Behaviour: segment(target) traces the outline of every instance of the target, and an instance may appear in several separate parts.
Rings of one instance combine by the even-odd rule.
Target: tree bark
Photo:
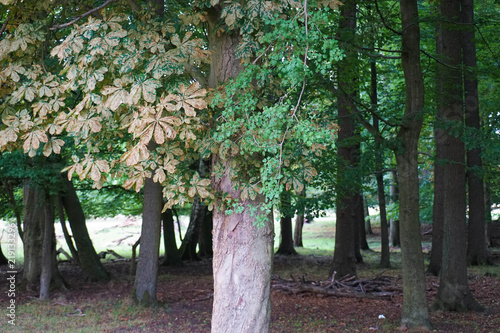
[[[44,204],[43,214],[44,220],[43,242],[41,251],[42,253],[42,264],[40,278],[40,292],[39,296],[40,300],[49,300],[51,280],[52,278],[53,258],[55,251],[54,215],[52,204],[47,195]]]
[[[213,257],[213,244],[212,240],[213,222],[213,213],[207,209],[206,209],[200,230],[198,243],[199,245],[199,256],[203,258],[209,258]]]
[[[418,142],[423,121],[424,91],[422,72],[420,62],[420,33],[418,9],[416,0],[401,0],[400,4],[402,31],[402,65],[405,79],[406,93],[405,111],[402,124],[397,136],[403,148],[396,149],[396,156],[400,194],[400,206],[399,213],[401,233],[401,244],[403,283],[403,304],[401,322],[403,327],[414,328],[421,328],[429,331],[431,327],[426,298],[426,291],[423,256],[421,246],[421,239],[419,215],[419,191],[418,168]]]
[[[59,218],[64,237],[68,247],[73,257],[73,259],[80,267],[80,262],[79,260],[78,253],[74,245],[72,238],[67,229],[65,216],[63,204],[61,195],[58,195],[56,205]]]
[[[296,216],[294,230],[294,247],[303,247],[303,243],[302,234],[304,222],[304,215],[298,215]]]
[[[182,266],[182,261],[181,257],[180,252],[177,247],[176,242],[174,223],[173,214],[172,209],[168,209],[162,213],[163,233],[164,240],[165,256],[162,262],[162,265],[171,266]]]
[[[62,194],[62,202],[66,213],[76,246],[78,253],[78,259],[82,270],[87,276],[90,281],[106,281],[110,279],[110,275],[102,264],[99,257],[96,252],[87,229],[85,216],[80,202],[72,182],[65,177],[64,176],[65,188],[66,191]]]
[[[179,250],[181,254],[182,259],[187,260],[191,260],[196,261],[201,259],[198,256],[196,251],[199,239],[201,225],[202,225],[206,211],[207,211],[206,206],[201,203],[201,199],[197,196],[196,196],[193,203],[190,216],[190,221],[183,240]]]
[[[374,234],[372,229],[371,226],[371,222],[369,213],[369,209],[365,195],[363,198],[364,214],[364,226],[366,235],[372,235]]]
[[[264,196],[259,195],[253,200],[241,200],[243,211],[239,213],[233,211],[232,215],[226,215],[222,201],[216,201],[213,213],[213,251],[214,296],[211,329],[211,333],[234,332],[242,333],[253,332],[265,333],[270,331],[270,291],[274,233],[272,216],[266,216],[262,226],[258,227],[254,224],[255,217],[251,217],[251,207],[260,207],[264,202]],[[236,48],[242,38],[237,31],[228,32],[220,28],[221,13],[222,7],[211,7],[207,16],[209,48],[212,52],[212,56],[209,80],[209,87],[215,89],[240,73],[242,66],[239,59],[235,57]],[[240,193],[235,191],[230,176],[230,161],[222,161],[225,170],[221,178],[212,178],[213,189],[230,194],[232,198],[239,198]],[[213,161],[217,163],[220,157],[213,155]]]
[[[383,148],[380,143],[376,142],[375,151],[376,157],[376,165],[377,171],[375,176],[377,185],[377,192],[380,214],[381,236],[381,251],[380,266],[384,268],[390,268],[390,262],[389,235],[387,216],[386,209],[385,189],[383,177]],[[372,108],[376,109],[378,104],[377,81],[377,71],[376,62],[372,61],[370,65],[371,83],[371,90],[370,99]],[[373,125],[377,131],[379,129],[379,120],[375,115],[373,118]],[[367,212],[368,208],[366,208]]]
[[[435,128],[434,133],[436,144],[436,149],[434,165],[434,186],[433,209],[432,240],[431,255],[429,265],[427,271],[431,274],[438,276],[440,272],[441,268],[443,248],[443,243],[444,203],[444,177],[443,154],[443,141],[442,141],[444,130],[440,128]],[[438,117],[442,117],[441,112]]]
[[[163,200],[162,186],[151,178],[146,178],[144,187],[143,210],[143,219],[141,229],[140,247],[133,292],[132,296],[134,301],[144,306],[156,306],[157,302],[157,275],[159,260],[159,252],[161,225],[161,215]],[[155,144],[150,143],[148,148],[152,151],[155,147]]]
[[[469,211],[467,262],[473,265],[481,265],[488,263],[488,255],[486,245],[485,220],[484,189],[482,170],[483,166],[480,147],[473,147],[467,150],[467,171]],[[462,21],[464,29],[462,32],[462,42],[464,73],[465,120],[466,125],[478,132],[480,131],[480,119],[478,89],[478,82],[476,73],[477,69],[474,16],[474,0],[462,0]]]
[[[478,310],[482,307],[475,301],[468,285],[466,252],[467,248],[466,201],[465,152],[465,145],[460,136],[453,135],[448,128],[443,134],[444,179],[443,183],[444,189],[443,254],[440,278],[440,284],[433,307],[437,309],[451,310],[455,311]],[[446,66],[438,64],[438,78],[441,88],[437,95],[437,99],[442,110],[444,123],[455,131],[463,129],[463,102],[462,77],[459,68],[461,61],[461,52],[457,52],[461,47],[461,26],[458,21],[460,17],[460,2],[449,0],[442,0],[440,8],[442,20],[439,24],[437,41],[440,46],[439,51],[441,60]]]
[[[356,55],[355,51],[346,43],[355,36],[356,22],[356,0],[348,0],[341,7],[341,17],[339,27],[339,34],[340,46],[347,55],[339,64],[338,71],[340,95],[338,97],[338,123],[339,127],[337,143],[338,148],[337,167],[337,179],[336,220],[335,249],[331,273],[336,272],[337,276],[356,275],[356,242],[359,236],[356,232],[357,218],[357,203],[358,199],[357,184],[353,185],[353,168],[358,160],[356,145],[351,142],[356,132],[349,99],[353,97],[353,75],[352,70]]]
[[[42,253],[40,250],[43,246],[44,214],[39,214],[40,210],[43,206],[43,196],[42,191],[33,184],[27,184],[23,186],[23,193],[24,219],[23,223],[24,237],[23,241],[24,251],[23,282],[24,280],[27,290],[34,291],[38,289],[39,280],[42,264]]]
[[[393,247],[398,247],[401,245],[400,236],[400,226],[399,219],[392,218],[389,220],[390,234],[390,242]],[[391,171],[391,181],[389,189],[389,195],[391,203],[395,204],[399,202],[399,187],[398,182],[397,171]]]
[[[290,211],[291,207],[290,206],[290,192],[283,192],[280,199],[281,203],[280,220],[280,243],[276,254],[285,255],[299,255],[294,248],[293,236],[292,225],[292,215],[293,215]]]

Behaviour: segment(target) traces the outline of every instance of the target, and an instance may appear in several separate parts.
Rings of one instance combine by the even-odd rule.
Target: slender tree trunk
[[[52,277],[53,259],[55,248],[54,218],[54,214],[52,204],[47,196],[43,211],[44,222],[43,241],[41,252],[42,252],[42,264],[40,278],[40,292],[39,297],[41,300],[45,300],[49,299],[51,281]]]
[[[64,237],[68,247],[73,257],[73,259],[79,266],[81,265],[79,260],[78,253],[74,245],[72,238],[67,229],[65,216],[63,204],[62,197],[61,195],[58,195],[56,205],[59,218]]]
[[[335,249],[331,273],[336,272],[337,276],[356,275],[356,242],[359,236],[356,232],[357,221],[357,184],[353,184],[353,169],[358,160],[356,146],[351,142],[356,132],[349,100],[353,91],[353,73],[349,70],[356,58],[356,53],[347,43],[354,38],[356,26],[356,0],[347,0],[341,8],[341,17],[339,31],[340,44],[347,56],[340,62],[338,70],[340,97],[338,95],[338,123],[339,127],[338,138],[337,178],[336,219]]]
[[[281,203],[281,208],[280,215],[281,213],[280,222],[280,244],[276,254],[285,255],[299,255],[294,248],[293,236],[292,225],[292,216],[290,204],[290,192],[283,192],[280,199]]]
[[[465,152],[465,146],[461,137],[457,137],[447,130],[443,135],[444,181],[444,192],[443,255],[440,276],[440,286],[433,306],[438,309],[461,311],[482,309],[480,305],[475,301],[468,285],[466,252],[467,248],[466,201]],[[443,20],[440,22],[437,40],[441,47],[439,49],[442,62],[447,65],[438,65],[438,76],[441,83],[441,89],[437,96],[440,108],[442,108],[445,123],[455,129],[463,129],[463,100],[462,79],[459,67],[461,63],[461,52],[457,52],[461,46],[461,26],[457,20],[460,18],[460,2],[449,0],[443,0],[440,7]]]
[[[364,218],[364,226],[366,235],[372,235],[374,234],[372,229],[371,226],[371,222],[369,213],[369,209],[366,198],[367,197],[363,196]]]
[[[401,0],[400,5],[402,24],[402,65],[404,73],[406,90],[406,106],[402,126],[397,134],[402,145],[401,149],[396,150],[396,156],[400,194],[400,207],[399,211],[401,234],[401,242],[403,285],[403,303],[401,323],[405,327],[427,330],[431,328],[426,298],[426,291],[423,256],[421,246],[421,237],[419,215],[418,145],[422,124],[424,101],[424,89],[422,73],[420,63],[420,33],[418,9],[416,0]]]
[[[484,190],[482,170],[483,166],[480,147],[473,147],[467,151],[467,170],[469,211],[468,237],[467,260],[469,264],[476,265],[486,264],[488,260],[486,244],[485,221]],[[462,0],[462,22],[465,28],[462,32],[463,64],[465,68],[464,77],[465,117],[466,126],[480,132],[480,119],[478,89],[478,84],[476,72],[477,68],[475,37],[474,14],[474,0]]]
[[[203,221],[200,229],[199,240],[198,245],[199,243],[199,255],[205,258],[209,258],[213,257],[213,244],[212,240],[213,222],[213,213],[207,209],[206,210]]]
[[[201,199],[197,196],[194,200],[190,216],[190,221],[183,240],[179,250],[183,260],[191,260],[195,261],[200,259],[197,254],[197,247],[199,239],[201,224],[202,226],[204,218],[207,210],[205,205],[201,204]]]
[[[398,247],[401,245],[400,236],[400,224],[399,219],[390,218],[389,222],[390,232],[390,242],[393,247]],[[389,189],[389,195],[391,203],[395,204],[399,202],[399,187],[398,182],[397,171],[393,170],[395,171],[391,171],[391,181]]]
[[[376,158],[377,170],[376,175],[377,191],[380,214],[381,236],[381,253],[380,266],[384,268],[390,268],[390,262],[389,235],[386,207],[385,190],[383,176],[383,148],[380,143],[377,142],[375,147],[376,153]],[[376,109],[378,104],[377,81],[377,72],[376,61],[371,61],[371,92],[370,97],[372,108]],[[373,119],[373,126],[379,131],[379,122],[378,118],[374,116]]]
[[[435,128],[434,131],[435,135],[436,147],[434,166],[434,190],[433,205],[432,244],[430,262],[427,271],[435,276],[439,275],[441,268],[443,248],[443,243],[444,203],[444,176],[443,153],[443,140],[444,130],[440,128]],[[442,118],[441,111],[438,117]]]
[[[62,195],[62,201],[73,235],[78,253],[78,258],[80,266],[83,271],[91,281],[106,281],[110,279],[110,275],[102,264],[99,257],[96,252],[89,235],[83,210],[72,182],[68,180],[64,176],[64,181],[66,185],[66,191]]]
[[[304,219],[305,209],[304,211],[300,210],[302,211],[298,212],[295,220],[294,233],[294,246],[297,247],[303,247],[303,241],[302,236],[304,223]],[[303,191],[297,194],[300,199],[305,198],[305,190],[303,190]]]
[[[216,202],[213,212],[213,248],[214,296],[211,329],[212,333],[232,332],[245,333],[253,332],[266,333],[270,331],[271,310],[270,295],[271,273],[273,253],[273,240],[274,236],[272,216],[266,216],[262,226],[257,227],[254,223],[256,218],[251,213],[251,207],[259,207],[263,205],[265,198],[258,194],[255,200],[240,200],[243,209],[240,213],[235,211],[230,215],[225,215],[224,203],[220,201]],[[212,57],[209,80],[209,87],[215,89],[240,73],[242,66],[239,59],[235,57],[236,48],[241,40],[239,32],[228,32],[220,28],[221,13],[222,8],[217,6],[209,9],[207,17],[209,48],[212,52]],[[230,194],[233,199],[240,198],[240,193],[234,190],[233,182],[230,177],[230,161],[221,161],[225,171],[221,178],[213,177],[212,182],[214,189]],[[213,162],[219,162],[219,156],[213,155]]]
[[[157,302],[157,275],[159,260],[159,251],[161,227],[161,215],[163,200],[162,186],[151,178],[146,178],[144,187],[143,210],[143,219],[141,229],[140,248],[133,292],[133,300],[144,306],[156,306]],[[149,144],[149,149],[154,150],[155,144]]]
[[[182,260],[180,254],[180,252],[177,247],[176,242],[173,214],[172,209],[168,209],[162,213],[163,232],[164,240],[165,255],[162,265],[175,266],[182,266]]]

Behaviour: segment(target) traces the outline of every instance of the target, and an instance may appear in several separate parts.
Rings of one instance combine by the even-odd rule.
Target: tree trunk
[[[444,134],[444,130],[440,128],[435,128],[434,133],[436,144],[436,149],[434,165],[434,190],[433,205],[432,244],[430,262],[427,271],[437,277],[440,273],[442,260],[443,246],[444,196],[444,177],[443,154],[443,143],[442,139]],[[442,117],[441,113],[437,117]]]
[[[43,204],[43,196],[42,191],[33,184],[27,184],[23,186],[23,203],[24,209],[23,234],[24,256],[23,279],[26,284],[27,291],[36,291],[38,287],[42,264],[42,254],[41,250],[43,246],[44,224],[45,223],[44,214],[40,214]]]
[[[469,213],[467,259],[468,263],[474,265],[481,265],[487,263],[488,257],[486,245],[485,222],[484,191],[482,170],[483,166],[480,147],[473,147],[467,150],[467,170],[468,189]],[[462,21],[464,29],[462,32],[462,46],[463,52],[464,78],[465,116],[466,125],[478,132],[480,131],[480,119],[478,89],[475,37],[474,14],[474,0],[462,0]]]
[[[352,140],[356,132],[349,99],[353,97],[353,75],[352,70],[356,57],[356,53],[347,43],[355,37],[356,21],[356,0],[348,0],[341,7],[341,18],[339,26],[339,35],[340,45],[346,54],[345,58],[339,63],[338,70],[340,96],[338,96],[338,123],[339,127],[338,136],[337,181],[335,249],[331,273],[336,272],[337,276],[356,275],[356,243],[358,239],[357,228],[357,210],[358,192],[356,188],[358,184],[353,184],[353,176],[356,172],[352,171],[358,160],[358,152]]]
[[[385,189],[383,177],[383,162],[384,164],[383,148],[380,143],[376,142],[375,150],[376,152],[376,165],[377,171],[375,176],[377,185],[377,193],[379,205],[381,232],[381,253],[380,266],[384,268],[390,268],[390,257],[388,225],[386,209]],[[372,108],[376,109],[378,104],[377,81],[377,71],[376,62],[372,61],[370,65],[371,83],[371,90],[370,99]],[[373,118],[373,125],[378,132],[379,129],[379,120],[375,115]],[[368,208],[366,208],[367,212]]]
[[[258,195],[255,200],[246,200],[242,202],[244,208],[243,212],[226,215],[221,203],[217,203],[214,209],[214,256],[213,260],[214,282],[214,296],[212,320],[212,332],[216,333],[223,332],[270,332],[270,289],[273,248],[273,221],[272,216],[265,216],[264,225],[259,227],[254,224],[255,218],[251,212],[251,207],[260,207],[264,202],[264,196]],[[231,194],[231,198],[238,198],[240,194],[233,190],[229,174],[229,161],[224,161],[226,171],[221,179],[214,179],[214,185],[216,189]]]
[[[183,240],[179,250],[181,254],[182,260],[191,260],[195,261],[200,260],[197,254],[197,248],[200,235],[200,229],[204,219],[206,211],[207,211],[206,206],[201,203],[201,199],[197,196],[196,196],[193,203],[190,216],[190,221]]]
[[[213,213],[206,208],[203,221],[200,229],[199,238],[198,245],[199,243],[199,256],[203,258],[209,258],[213,257],[213,244],[212,240],[213,222]]]
[[[384,268],[390,268],[390,256],[388,228],[386,209],[385,195],[383,175],[380,171],[376,175],[377,187],[379,202],[380,215],[381,233],[381,253],[380,266]]]
[[[110,279],[110,275],[102,264],[99,257],[96,252],[89,235],[83,210],[72,182],[65,177],[63,178],[66,185],[66,190],[62,195],[62,201],[71,229],[78,253],[78,259],[82,270],[91,281],[106,281]]]
[[[297,214],[295,221],[294,232],[294,247],[303,247],[303,240],[302,238],[305,214],[305,209],[299,209],[299,213],[298,211]],[[299,201],[299,203],[301,199],[305,199],[305,188],[304,190],[297,194]]]
[[[165,256],[161,264],[167,266],[182,266],[182,261],[181,257],[180,252],[177,247],[176,242],[174,223],[173,214],[172,209],[168,209],[162,213],[163,233],[164,240]]]
[[[366,235],[373,235],[373,231],[371,227],[371,222],[369,213],[369,209],[365,195],[363,198],[364,216],[364,226]]]
[[[81,268],[81,265],[79,260],[78,253],[74,245],[72,238],[67,229],[65,216],[63,204],[61,195],[58,195],[56,205],[59,218],[64,237],[68,247],[73,257],[73,259]]]
[[[294,235],[294,247],[303,247],[302,233],[303,229],[304,221],[304,215],[297,215],[295,220]]]
[[[225,214],[224,203],[220,201],[216,202],[213,212],[213,251],[214,296],[211,329],[211,333],[234,332],[242,333],[253,332],[266,333],[270,331],[270,291],[274,233],[272,216],[265,216],[262,227],[254,225],[255,218],[251,212],[252,207],[259,208],[264,202],[264,197],[258,194],[255,200],[240,200],[243,210],[239,213],[235,211],[230,215]],[[242,68],[240,61],[235,55],[236,48],[241,40],[241,35],[237,31],[229,32],[220,27],[222,7],[211,7],[207,16],[209,48],[212,52],[212,56],[209,80],[209,87],[215,89],[229,79],[238,75]],[[222,161],[224,172],[221,178],[212,178],[213,189],[230,194],[233,199],[240,198],[240,193],[234,190],[233,183],[230,177],[230,161]],[[213,161],[217,163],[220,157],[213,155]]]
[[[8,263],[8,260],[3,253],[1,246],[0,247],[0,266],[5,265],[9,264]]]
[[[399,219],[392,218],[389,220],[390,234],[390,242],[393,247],[398,247],[401,245],[400,236],[400,226]],[[389,189],[389,195],[391,203],[395,204],[399,202],[399,188],[397,176],[397,171],[393,170],[391,173],[391,181]]]
[[[280,242],[279,247],[276,254],[285,255],[299,255],[294,248],[293,236],[292,225],[292,217],[290,197],[290,192],[282,192],[280,199],[281,208],[280,215]]]
[[[159,250],[160,240],[163,198],[162,188],[161,184],[154,182],[152,178],[146,178],[144,187],[143,210],[143,219],[141,229],[140,247],[137,266],[133,293],[132,296],[134,300],[141,305],[146,306],[156,306],[157,302],[157,275],[159,260]],[[149,143],[148,148],[152,151],[156,145]]]
[[[44,225],[42,249],[41,248],[42,258],[40,280],[40,292],[39,296],[40,300],[49,300],[51,280],[52,279],[53,257],[55,253],[55,244],[54,221],[54,213],[50,199],[46,196],[42,215],[44,219]]]
[[[405,79],[406,93],[405,111],[402,126],[397,134],[402,147],[396,150],[396,156],[400,194],[400,206],[399,213],[401,233],[401,243],[403,286],[403,303],[401,323],[405,327],[427,330],[431,328],[426,298],[426,290],[423,257],[422,253],[419,214],[418,148],[418,143],[422,124],[424,101],[424,88],[420,60],[420,33],[417,0],[402,0],[400,3],[402,31],[402,65]]]
[[[465,152],[465,146],[461,137],[454,136],[448,129],[443,135],[444,180],[443,184],[444,188],[443,254],[440,278],[440,284],[434,305],[435,309],[440,309],[456,311],[477,310],[481,309],[480,305],[475,301],[468,285],[466,252],[467,248],[466,201]],[[439,25],[437,41],[440,46],[439,50],[442,62],[447,65],[438,65],[438,80],[440,80],[440,90],[436,96],[443,115],[445,123],[452,128],[460,130],[463,126],[463,115],[462,79],[459,67],[461,63],[461,53],[456,51],[461,47],[461,26],[458,21],[460,14],[460,2],[449,0],[443,0],[440,7],[442,20]]]

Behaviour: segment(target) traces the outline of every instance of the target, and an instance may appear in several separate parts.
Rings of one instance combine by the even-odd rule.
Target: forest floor
[[[186,262],[182,268],[160,267],[158,290],[159,307],[153,309],[139,308],[132,304],[129,297],[133,286],[133,277],[129,275],[130,261],[107,261],[106,266],[115,277],[110,283],[92,283],[82,281],[81,273],[77,267],[69,263],[60,264],[60,271],[70,285],[70,289],[66,291],[53,291],[49,302],[40,302],[34,292],[16,291],[16,326],[7,325],[7,317],[1,313],[0,332],[141,332],[210,333],[211,308],[213,299],[213,285],[211,260],[206,259],[198,262]],[[400,260],[398,252],[393,248],[391,254],[395,269],[383,270],[377,267],[379,253],[370,251],[363,252],[365,263],[358,265],[358,279],[387,276],[390,282],[390,297],[378,298],[324,296],[309,292],[288,293],[277,289],[279,282],[293,277],[298,281],[312,281],[329,280],[329,270],[332,257],[328,255],[304,254],[297,256],[275,256],[273,274],[271,332],[278,333],[309,332],[398,332],[402,304]],[[469,269],[469,283],[475,297],[488,310],[479,313],[431,312],[431,319],[435,332],[500,332],[500,253],[496,252],[497,265]],[[427,276],[427,292],[429,304],[433,301],[439,285],[439,278]],[[0,294],[0,313],[5,312],[8,299],[4,290]],[[0,273],[0,288],[4,289],[5,271],[2,266]]]

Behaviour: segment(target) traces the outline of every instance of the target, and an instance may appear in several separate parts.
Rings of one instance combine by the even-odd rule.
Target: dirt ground
[[[396,292],[390,299],[377,299],[338,297],[322,297],[308,293],[291,294],[272,289],[272,332],[279,333],[302,332],[393,332],[398,330],[402,301],[402,293],[397,291],[401,286],[401,279],[396,269],[383,274],[392,276],[391,285]],[[122,323],[105,329],[101,332],[154,332],[197,333],[210,332],[210,320],[213,290],[210,259],[197,262],[188,262],[182,268],[161,267],[159,276],[158,295],[160,305],[156,310],[131,312],[123,315]],[[487,311],[480,313],[431,313],[431,319],[436,332],[500,332],[500,278],[491,276],[471,276],[469,281],[475,297],[483,305],[487,307]],[[110,301],[127,303],[133,284],[133,278],[128,275],[129,262],[107,262],[107,267],[116,278],[110,283],[83,283],[78,268],[66,263],[60,266],[61,271],[71,286],[70,290],[63,292],[54,292],[51,306],[56,307],[63,303],[73,305],[105,302]],[[276,256],[274,266],[274,281],[294,275],[307,280],[328,279],[329,258],[314,256],[283,257]],[[437,291],[439,280],[434,277],[427,277],[428,297],[431,303]],[[31,302],[37,295],[27,292],[23,292],[19,294],[19,303]],[[129,321],[138,316],[146,316],[140,325],[131,325]],[[2,293],[0,303],[5,305],[6,296]],[[359,266],[360,276],[367,267]]]

